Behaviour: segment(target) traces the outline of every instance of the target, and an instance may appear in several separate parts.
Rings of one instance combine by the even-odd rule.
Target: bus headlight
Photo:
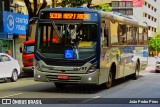
[[[39,63],[41,62],[35,61],[34,64],[35,65],[35,69],[40,70],[38,71],[42,71],[42,64]]]
[[[88,70],[87,73],[91,73],[95,71],[97,67],[97,63],[93,64]]]

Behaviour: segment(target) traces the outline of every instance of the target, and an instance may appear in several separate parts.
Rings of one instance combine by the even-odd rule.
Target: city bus
[[[136,80],[139,71],[144,70],[147,65],[148,61],[148,50],[147,43],[148,37],[147,24],[143,23],[139,23],[128,17],[112,12],[108,12],[100,11],[82,7],[76,7],[72,8],[46,8],[41,10],[38,17],[37,26],[36,32],[34,53],[35,57],[34,66],[35,66],[34,73],[34,81],[53,82],[57,88],[62,88],[67,85],[84,84],[90,84],[100,86],[104,86],[105,88],[109,88],[113,86],[115,82],[115,80],[124,77],[129,77]],[[55,38],[58,42],[54,42],[49,40]],[[47,41],[43,42],[44,38]]]

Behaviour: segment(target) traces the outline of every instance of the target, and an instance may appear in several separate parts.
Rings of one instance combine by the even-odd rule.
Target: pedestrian
[[[11,50],[7,50],[6,53],[11,56],[12,56],[12,51]]]

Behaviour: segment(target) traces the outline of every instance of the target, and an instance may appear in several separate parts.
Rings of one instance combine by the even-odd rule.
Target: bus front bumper
[[[43,72],[36,70],[38,69],[33,69],[35,70],[34,73],[34,79],[35,81],[48,82],[56,82],[70,84],[93,84],[98,85],[99,83],[99,71],[94,71],[93,73],[83,74],[71,74],[57,73]],[[65,74],[65,78],[59,78],[60,75],[60,77],[64,76]]]

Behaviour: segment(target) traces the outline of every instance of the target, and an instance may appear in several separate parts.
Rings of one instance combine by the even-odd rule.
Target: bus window
[[[127,40],[127,44],[130,45],[137,45],[138,41],[138,33],[139,35],[138,30],[136,27],[130,27],[129,30],[130,34],[129,37],[127,36],[128,37]]]
[[[106,46],[108,47],[109,46],[108,35],[108,28],[104,28],[104,41]]]
[[[138,37],[139,43],[140,45],[144,45],[144,32],[142,27],[139,27],[139,39]]]
[[[111,31],[110,29],[111,34],[110,32],[111,36],[111,45],[119,45],[118,40],[118,23],[116,22],[111,22],[110,20],[110,27]]]
[[[138,41],[138,36],[137,31],[138,31],[136,27],[133,27],[132,30],[132,45],[136,45]]]
[[[148,34],[147,29],[144,28],[143,32],[144,38],[144,45],[146,45],[148,40]]]
[[[119,37],[119,41],[120,45],[126,45],[127,43],[127,26],[124,24],[119,24],[118,27]]]

